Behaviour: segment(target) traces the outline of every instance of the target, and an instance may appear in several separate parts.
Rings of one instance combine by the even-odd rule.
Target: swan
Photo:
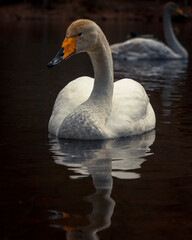
[[[142,38],[140,37],[131,39],[124,42],[111,45],[112,54],[114,58],[124,58],[129,60],[146,59],[188,59],[188,54],[185,48],[180,44],[175,35],[172,27],[171,20],[171,15],[176,14],[183,15],[182,11],[175,3],[169,2],[164,6],[163,17],[163,21],[164,35],[168,46],[161,42],[157,40],[153,39]]]
[[[68,28],[61,49],[53,59],[49,62],[48,67],[52,67],[73,55],[82,52],[87,52],[92,62],[94,73],[94,79],[90,77],[84,76],[75,79],[65,86],[57,96],[49,122],[49,133],[60,138],[89,140],[94,139],[109,139],[137,135],[151,130],[155,128],[155,114],[148,97],[143,87],[137,82],[131,79],[122,79],[114,83],[113,68],[113,64],[111,52],[109,44],[104,34],[98,25],[93,21],[85,19],[80,19],[72,23]]]

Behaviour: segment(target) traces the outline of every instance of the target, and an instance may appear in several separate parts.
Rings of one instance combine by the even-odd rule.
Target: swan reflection
[[[87,201],[92,204],[92,212],[86,216],[78,216],[55,210],[51,210],[49,219],[51,227],[63,229],[66,233],[66,239],[90,239],[92,240],[99,239],[97,233],[107,228],[111,225],[111,219],[115,205],[115,201],[111,198],[111,194],[113,186],[113,180],[112,176],[123,179],[133,179],[138,178],[141,176],[134,171],[142,166],[140,165],[146,160],[145,157],[153,153],[150,152],[150,147],[153,143],[155,139],[155,130],[141,136],[103,141],[73,141],[54,138],[50,138],[50,149],[53,154],[53,156],[55,163],[65,166],[73,172],[69,178],[76,179],[89,176],[92,177],[94,186],[96,190],[95,194],[87,196]],[[63,224],[56,223],[61,219],[64,220]],[[78,221],[78,225],[74,223]]]
[[[51,148],[50,149],[53,154],[53,157],[56,164],[67,166],[69,170],[73,170],[74,174],[71,175],[70,178],[76,178],[85,177],[89,175],[93,176],[95,171],[98,169],[100,170],[102,176],[102,168],[108,166],[108,169],[113,176],[118,178],[129,179],[141,177],[136,173],[131,171],[140,168],[141,164],[145,161],[145,157],[151,154],[149,146],[154,142],[155,138],[155,131],[150,132],[142,135],[129,138],[123,138],[111,140],[103,141],[73,141],[61,139],[53,138],[50,139]]]

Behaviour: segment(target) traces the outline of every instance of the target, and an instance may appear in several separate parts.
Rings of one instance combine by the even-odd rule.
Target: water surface
[[[32,239],[148,239],[192,239],[192,206],[191,202],[192,192],[192,98],[192,71],[191,56],[188,62],[184,61],[122,62],[118,66],[115,62],[115,79],[126,77],[134,78],[144,86],[149,96],[157,118],[156,130],[140,137],[102,141],[77,141],[59,140],[48,136],[47,125],[55,99],[59,91],[69,82],[75,78],[84,75],[92,76],[93,72],[89,58],[86,54],[75,56],[64,63],[50,70],[46,68],[46,64],[57,52],[64,37],[67,24],[36,22],[27,22],[4,23],[0,25],[1,36],[0,41],[1,64],[0,73],[1,97],[1,116],[0,120],[1,132],[0,146],[1,150],[0,201],[1,224],[0,239]],[[121,23],[101,22],[100,24],[111,44],[124,40],[130,31],[136,30],[140,33],[153,33],[163,41],[161,23],[149,24],[137,22]],[[192,36],[191,32],[192,26],[190,22],[177,24],[181,30],[179,38],[191,55],[192,51]]]

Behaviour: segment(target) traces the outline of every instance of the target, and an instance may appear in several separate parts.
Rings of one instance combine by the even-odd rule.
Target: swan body
[[[111,45],[112,54],[114,58],[122,58],[130,60],[145,59],[184,59],[188,58],[188,54],[185,48],[180,44],[175,35],[172,27],[171,20],[171,15],[175,13],[176,14],[183,14],[181,9],[177,7],[177,5],[173,3],[169,2],[164,6],[163,19],[164,33],[167,45],[155,39],[140,38],[136,38],[128,40],[124,42]]]
[[[67,31],[66,37],[62,45],[62,49],[53,60],[49,64],[49,68],[56,64],[75,53],[86,51],[90,55],[94,70],[94,78],[83,76],[72,81],[66,86],[62,90],[57,97],[49,123],[49,132],[54,135],[60,138],[79,139],[106,139],[137,135],[151,130],[155,128],[155,115],[144,88],[137,82],[131,79],[122,79],[114,83],[113,74],[113,66],[112,57],[109,45],[103,33],[96,23],[89,20],[77,20],[71,24]]]
[[[164,43],[157,40],[144,38],[135,38],[122,43],[118,43],[111,46],[112,53],[115,59],[116,58],[121,58],[130,60],[145,59],[165,59],[163,58],[172,59],[181,59],[180,55],[175,53],[172,49],[165,45]]]

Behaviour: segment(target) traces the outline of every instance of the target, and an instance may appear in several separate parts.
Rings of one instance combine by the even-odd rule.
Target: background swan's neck
[[[171,16],[168,9],[166,8],[164,8],[163,18],[164,34],[166,41],[168,45],[174,52],[182,57],[187,58],[188,55],[186,50],[184,48],[179,42],[176,37],[173,30],[171,20]]]
[[[103,33],[101,31],[100,38],[98,43],[98,47],[94,50],[88,52],[92,62],[94,71],[94,86],[92,92],[88,101],[93,101],[98,107],[99,105],[100,111],[102,110],[103,114],[109,115],[110,114],[112,102],[113,92],[114,79],[113,74],[113,64],[111,52],[109,45]]]

